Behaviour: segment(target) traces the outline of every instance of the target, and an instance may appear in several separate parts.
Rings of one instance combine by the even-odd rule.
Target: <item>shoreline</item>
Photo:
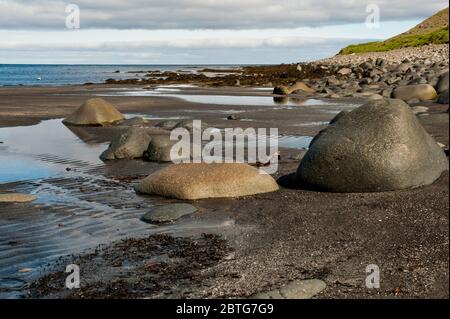
[[[35,192],[44,198],[43,202],[18,204],[0,204],[1,243],[5,248],[0,259],[14,270],[16,251],[24,251],[32,259],[71,248],[68,238],[74,240],[80,250],[45,269],[31,269],[30,273],[9,273],[8,277],[24,280],[24,288],[11,290],[15,297],[54,298],[143,298],[248,298],[297,280],[318,279],[326,283],[326,289],[313,298],[448,298],[448,196],[449,174],[447,170],[434,184],[414,189],[375,193],[331,193],[291,187],[289,177],[298,167],[298,149],[282,149],[279,170],[274,176],[282,188],[277,192],[239,198],[180,201],[135,194],[133,187],[139,180],[164,165],[136,160],[127,160],[98,165],[77,163],[77,153],[72,156],[57,153],[29,154],[30,158],[36,155],[52,164],[72,169],[51,179],[0,184],[0,192],[9,191]],[[64,118],[90,97],[106,92],[119,92],[119,95],[104,97],[126,115],[148,116],[151,125],[171,117],[202,120],[214,127],[278,127],[280,135],[314,137],[343,106],[360,105],[369,98],[361,94],[335,97],[317,90],[313,93],[298,92],[285,96],[276,95],[241,85],[180,88],[175,92],[143,96],[121,96],[119,89],[144,91],[142,85],[121,84],[60,87],[40,87],[0,88],[0,128],[18,127],[24,130],[44,120]],[[138,219],[150,206],[188,201],[200,211],[173,224],[148,228]],[[432,101],[413,101],[410,106],[426,106],[428,110],[416,116],[427,131],[440,143],[448,147],[448,104],[439,104]],[[67,259],[83,262],[82,274],[88,284],[71,296],[62,286]],[[116,132],[113,127],[93,127],[75,131],[71,137],[88,146],[108,141]],[[205,103],[191,102],[186,96],[213,96],[244,98],[248,96],[261,97],[269,101],[268,105],[234,105],[212,101]],[[367,289],[364,285],[366,264],[379,264],[382,272],[382,284],[379,290]],[[120,233],[97,250],[96,240],[121,226],[128,239],[120,244]],[[83,237],[91,240],[89,249],[82,249]],[[230,121],[225,118],[233,113],[240,119]],[[139,248],[147,247],[143,256],[139,257]],[[314,99],[321,100],[321,104],[307,104]],[[145,280],[135,280],[137,274],[142,274]],[[379,89],[363,88],[373,94]],[[100,257],[95,259],[91,252],[98,253]],[[46,238],[50,232],[55,238]],[[189,251],[199,252],[189,256]]]

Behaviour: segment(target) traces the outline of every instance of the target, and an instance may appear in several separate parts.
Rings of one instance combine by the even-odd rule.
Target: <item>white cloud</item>
[[[447,6],[449,2],[441,0],[399,0],[395,1],[385,0],[227,0],[133,0],[129,1],[115,0],[79,0],[73,2],[79,5],[81,12],[81,28],[146,29],[251,29],[278,28],[294,28],[304,26],[315,26],[364,22],[367,14],[365,10],[367,4],[374,3],[380,5],[382,21],[423,18]],[[0,22],[0,29],[30,29],[41,28],[62,29],[65,25],[65,6],[68,2],[57,0],[0,0],[0,11],[2,15]]]

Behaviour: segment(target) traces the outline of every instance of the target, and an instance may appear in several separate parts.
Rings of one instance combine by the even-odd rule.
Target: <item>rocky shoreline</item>
[[[151,71],[146,77],[138,79],[119,80],[109,79],[105,84],[129,84],[150,86],[149,89],[158,85],[179,84],[190,84],[215,87],[224,86],[258,86],[263,87],[290,86],[300,82],[306,84],[311,90],[302,90],[307,93],[313,93],[317,96],[334,98],[343,97],[357,97],[368,98],[391,97],[393,90],[400,86],[426,84],[436,87],[442,75],[448,72],[449,62],[449,45],[429,45],[420,47],[405,48],[391,51],[348,55],[338,55],[331,58],[306,63],[269,66],[247,66],[234,70],[227,70],[225,75],[210,77],[201,72],[195,73],[165,72]],[[439,94],[444,93],[448,89],[448,85],[439,89]],[[443,96],[442,103],[448,103],[448,92],[447,97]],[[448,73],[444,76],[448,78]],[[418,100],[414,98],[413,102]]]
[[[133,222],[162,224],[190,220],[193,224],[216,217],[222,222],[214,231],[206,228],[207,235],[179,237],[175,235],[152,235],[110,243],[76,257],[70,256],[53,266],[39,279],[26,288],[29,298],[239,298],[280,296],[318,298],[373,298],[448,297],[448,158],[442,150],[448,147],[448,57],[444,57],[448,45],[435,56],[410,56],[407,60],[398,52],[392,57],[375,55],[365,57],[351,56],[340,62],[341,57],[305,64],[245,67],[215,76],[171,72],[143,81],[110,81],[107,90],[114,90],[115,85],[151,90],[160,85],[173,84],[194,84],[211,93],[214,88],[241,94],[246,86],[274,88],[274,94],[256,93],[271,99],[299,98],[303,101],[315,98],[345,103],[345,97],[364,105],[338,114],[316,111],[308,120],[307,125],[325,120],[309,131],[307,126],[297,125],[315,108],[307,104],[283,109],[279,104],[272,108],[229,106],[221,116],[217,105],[186,103],[179,99],[119,97],[89,99],[76,110],[73,95],[61,96],[61,89],[45,94],[44,104],[50,102],[57,106],[45,111],[60,115],[61,105],[70,104],[71,108],[64,110],[65,121],[76,135],[113,142],[101,156],[107,162],[105,179],[120,171],[113,187],[104,181],[94,191],[102,193],[104,184],[114,192],[132,191],[124,195],[134,200],[141,219]],[[239,165],[238,170],[230,166],[164,166],[171,144],[158,136],[176,126],[191,129],[186,120],[148,121],[138,117],[126,120],[122,113],[134,113],[135,109],[151,115],[186,114],[195,109],[195,116],[220,127],[248,125],[273,125],[282,131],[293,130],[298,134],[315,136],[307,152],[302,152],[294,159],[281,152],[279,171],[262,179],[248,164]],[[69,293],[62,285],[66,274],[62,270],[67,262],[83,263],[86,287]],[[365,266],[373,263],[380,265],[383,272],[382,290],[369,290],[364,286]],[[8,204],[4,207],[13,212],[35,209],[34,203]],[[78,100],[102,91],[102,87],[85,85]],[[239,107],[242,112],[230,119],[229,113]],[[26,100],[35,106],[35,97],[32,93]],[[85,189],[74,182],[76,191],[86,193]],[[149,211],[148,202],[159,205]],[[240,121],[242,114],[252,121]],[[427,47],[416,52],[430,53]],[[107,207],[111,196],[101,204]],[[221,70],[205,70],[212,74]],[[158,231],[171,233],[170,228]]]

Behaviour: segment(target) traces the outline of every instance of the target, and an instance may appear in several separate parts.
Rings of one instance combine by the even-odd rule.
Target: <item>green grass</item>
[[[449,43],[449,31],[448,27],[444,27],[444,28],[434,31],[427,33],[415,35],[400,35],[388,40],[381,42],[372,42],[353,45],[350,45],[340,51],[339,54],[345,55],[354,53],[377,52],[382,52],[407,47],[416,47],[428,44],[442,44]]]

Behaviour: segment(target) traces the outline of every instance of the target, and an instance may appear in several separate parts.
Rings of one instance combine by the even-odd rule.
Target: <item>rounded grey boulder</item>
[[[331,125],[318,136],[300,163],[296,175],[298,181],[329,191],[338,192],[371,192],[386,191],[413,188],[433,183],[448,167],[448,162],[444,153],[433,138],[425,131],[408,105],[400,100],[374,100],[350,112]]]
[[[449,104],[449,90],[447,90],[443,92],[439,97],[437,101],[437,103],[444,104]]]
[[[439,80],[435,88],[437,92],[438,93],[440,94],[448,90],[449,90],[449,71],[446,72],[440,76]]]
[[[143,215],[141,219],[146,222],[159,224],[160,223],[165,223],[174,221],[184,216],[192,214],[196,212],[197,208],[189,204],[183,203],[177,203],[175,204],[163,205],[155,207],[145,214]]]
[[[126,159],[142,158],[143,154],[147,149],[151,139],[146,130],[142,128],[135,127],[131,127],[124,132],[115,137],[112,141],[108,149],[103,152],[99,157],[103,160]]]
[[[143,156],[145,160],[149,161],[162,162],[170,162],[171,158],[170,153],[172,148],[178,141],[174,141],[170,140],[170,135],[154,135],[151,140],[146,151],[145,151]]]

